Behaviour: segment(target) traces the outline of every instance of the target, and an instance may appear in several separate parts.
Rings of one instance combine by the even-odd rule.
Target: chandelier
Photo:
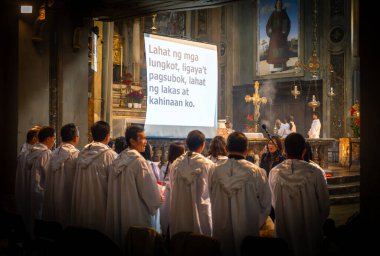
[[[299,71],[303,70],[310,73],[313,79],[317,79],[321,70],[321,64],[319,58],[317,54],[317,31],[318,27],[317,22],[317,0],[314,0],[313,17],[313,30],[312,53],[309,59],[305,65],[301,60],[296,61],[295,66],[296,73],[297,72],[301,72]],[[333,72],[333,67],[331,64],[327,64],[327,67],[326,67],[329,72]]]

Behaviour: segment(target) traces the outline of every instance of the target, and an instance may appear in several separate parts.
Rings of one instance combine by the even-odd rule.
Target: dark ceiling
[[[208,0],[174,1],[134,0],[95,0],[92,4],[92,11],[91,16],[95,18],[99,18],[101,20],[115,20],[128,17],[149,15],[150,14],[169,11],[179,11],[195,9],[215,7],[227,4],[229,3],[238,2],[237,0]]]

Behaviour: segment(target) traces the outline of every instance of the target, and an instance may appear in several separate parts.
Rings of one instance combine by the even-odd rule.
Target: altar
[[[328,159],[328,148],[333,146],[332,145],[337,140],[333,138],[321,138],[317,139],[306,139],[306,141],[310,143],[312,150],[312,159],[315,163],[319,164],[322,168],[327,169],[329,164]],[[256,154],[260,157],[269,139],[265,138],[250,138],[252,139],[248,139],[249,143],[248,148],[248,155],[252,156],[253,158]]]
[[[312,150],[312,160],[320,165],[322,168],[327,169],[329,164],[328,159],[328,148],[332,146],[336,139],[332,138],[319,138],[317,139],[306,139],[306,141],[310,143]],[[268,139],[258,133],[253,133],[254,135],[248,133],[248,154],[251,158],[256,159],[261,156],[264,151],[266,144],[267,146]],[[155,139],[148,141],[151,143],[153,150],[153,161],[158,162],[165,163],[167,160],[168,149],[171,142],[175,141],[177,139]],[[210,140],[207,140],[205,149],[203,154],[207,154],[209,144]]]

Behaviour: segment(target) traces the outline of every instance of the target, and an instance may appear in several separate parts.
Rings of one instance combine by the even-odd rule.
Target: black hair
[[[305,142],[306,153],[305,153],[304,157],[304,161],[309,162],[312,160],[312,151],[311,146],[309,142]]]
[[[74,123],[70,123],[65,125],[61,128],[61,137],[63,142],[68,142],[73,140],[78,134],[78,130],[75,124]]]
[[[43,126],[39,132],[38,133],[38,138],[39,142],[43,142],[47,140],[46,139],[50,137],[54,137],[55,135],[55,129],[53,127],[49,126]]]
[[[319,113],[317,112],[313,112],[312,115],[316,115],[319,119]]]
[[[303,152],[305,148],[305,140],[303,136],[301,134],[297,133],[290,133],[285,139],[285,148],[287,156],[294,157],[301,157]]]
[[[244,133],[240,132],[234,132],[230,134],[227,139],[227,150],[230,152],[236,152],[243,153],[247,150],[248,146],[248,140]]]
[[[169,147],[168,156],[168,161],[165,172],[164,179],[165,181],[165,179],[169,173],[170,172],[169,165],[172,163],[180,156],[185,152],[185,147],[184,143],[180,142],[172,142]]]
[[[146,160],[152,161],[152,148],[150,144],[148,142],[145,147],[145,151],[140,153]]]
[[[169,163],[172,163],[180,156],[185,152],[185,147],[184,143],[180,142],[174,142],[170,144],[168,152],[168,159]]]
[[[272,138],[272,140],[274,140],[277,146],[277,148],[280,154],[284,153],[283,152],[283,147],[281,139],[278,135],[273,135]],[[271,140],[268,140],[268,144],[269,142]],[[269,149],[268,150],[269,152]]]
[[[99,142],[103,141],[110,132],[110,126],[107,122],[103,121],[98,121],[91,126],[91,131],[93,139],[95,142]]]
[[[138,140],[138,134],[145,131],[144,130],[143,127],[142,127],[138,125],[132,125],[127,128],[125,132],[125,140],[127,144],[128,148],[129,147],[131,146],[130,139]]]
[[[216,136],[211,140],[210,144],[208,154],[214,156],[212,157],[216,158],[219,156],[226,156],[227,154],[226,145],[226,141],[224,137],[220,136]]]
[[[190,151],[194,151],[201,147],[201,146],[205,141],[205,136],[201,131],[197,130],[194,130],[190,132],[189,133],[186,140],[187,147],[188,147]]]
[[[38,136],[39,130],[41,129],[37,128],[39,129],[35,128],[30,129],[27,133],[26,138],[26,142],[28,143],[32,142],[33,138]]]
[[[126,147],[127,149],[127,145],[125,139],[125,137],[124,136],[120,136],[115,139],[115,150],[119,155]]]

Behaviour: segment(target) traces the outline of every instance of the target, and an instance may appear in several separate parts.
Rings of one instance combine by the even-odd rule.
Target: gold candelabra
[[[305,65],[301,60],[296,61],[295,66],[296,72],[298,72],[302,70],[304,70],[310,73],[313,79],[317,79],[322,68],[319,58],[317,54],[317,31],[318,27],[317,22],[317,0],[314,0],[313,17],[313,32],[312,53],[309,59]],[[333,72],[333,67],[331,64],[327,64],[326,69],[331,72]]]

